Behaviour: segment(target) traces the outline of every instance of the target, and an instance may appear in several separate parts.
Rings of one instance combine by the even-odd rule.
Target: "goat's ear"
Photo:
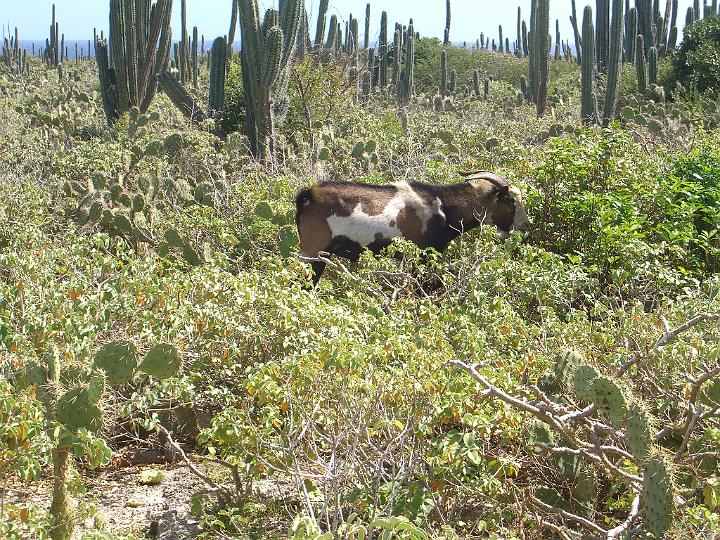
[[[503,198],[509,194],[509,186],[498,187],[496,194],[497,199],[499,200]]]

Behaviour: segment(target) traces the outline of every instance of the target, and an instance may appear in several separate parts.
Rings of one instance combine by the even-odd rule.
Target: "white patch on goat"
[[[428,206],[416,192],[405,182],[396,184],[397,192],[379,215],[369,215],[363,211],[362,202],[357,204],[350,216],[344,217],[333,215],[326,219],[334,237],[343,236],[363,246],[367,246],[379,238],[388,240],[403,235],[397,224],[399,214],[404,208],[415,212],[422,224],[421,232],[425,232],[429,221],[435,214],[444,216],[440,209],[440,199],[435,200],[432,207]]]
[[[515,187],[510,187],[510,194],[514,197],[516,204],[516,209],[512,229],[526,232],[529,226],[529,222],[520,190]]]

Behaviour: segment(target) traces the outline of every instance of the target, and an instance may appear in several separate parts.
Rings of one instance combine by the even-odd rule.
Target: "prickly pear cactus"
[[[177,350],[174,346],[167,344],[159,344],[152,348],[145,356],[138,369],[142,372],[157,378],[162,379],[173,377],[177,374],[181,366],[181,360]]]
[[[584,363],[584,359],[579,352],[572,350],[567,350],[555,359],[554,372],[561,387],[566,389],[572,387],[573,375],[577,368]]]
[[[108,384],[115,386],[123,384],[131,380],[138,365],[138,357],[136,348],[131,342],[125,341],[116,341],[106,345],[94,355],[94,367],[103,370],[107,377]]]
[[[587,364],[579,365],[572,376],[572,391],[580,400],[591,402],[593,399],[593,395],[590,389],[591,384],[599,375],[596,369],[592,366]]]
[[[552,445],[554,442],[554,437],[552,432],[545,423],[535,420],[529,429],[528,444],[534,446],[539,444]]]
[[[652,435],[652,425],[650,417],[648,413],[641,404],[634,402],[628,407],[627,422],[627,435],[628,447],[635,458],[640,461],[644,461],[648,456],[652,447],[653,438]]]
[[[96,432],[101,428],[102,414],[97,404],[92,398],[94,397],[88,389],[84,388],[75,388],[70,390],[60,397],[57,405],[56,420],[72,431],[83,428]]]
[[[622,389],[617,382],[607,377],[597,377],[590,385],[590,393],[592,397],[592,401],[601,411],[607,415],[611,422],[616,427],[622,425],[627,413],[627,401]]]
[[[672,524],[674,507],[674,489],[672,477],[665,461],[662,457],[654,457],[648,463],[644,472],[642,499],[646,528],[658,538],[662,538]]]

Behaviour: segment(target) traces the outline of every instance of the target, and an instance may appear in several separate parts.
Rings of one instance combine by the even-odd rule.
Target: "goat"
[[[451,241],[463,233],[484,223],[496,225],[501,238],[506,239],[512,230],[527,231],[529,223],[520,191],[509,184],[503,177],[490,172],[475,171],[462,174],[466,181],[458,184],[438,185],[414,182],[383,185],[330,181],[300,191],[296,197],[296,223],[299,235],[301,257],[311,261],[313,272],[313,283],[317,284],[327,264],[318,258],[321,251],[356,261],[364,248],[376,253],[388,246],[394,237],[402,236],[422,248],[432,248],[442,253]]]

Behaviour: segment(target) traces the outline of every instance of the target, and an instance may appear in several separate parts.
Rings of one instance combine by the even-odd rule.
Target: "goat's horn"
[[[508,181],[504,178],[494,173],[486,171],[469,171],[460,173],[467,181],[474,180],[486,180],[490,182],[499,188],[509,187]]]

